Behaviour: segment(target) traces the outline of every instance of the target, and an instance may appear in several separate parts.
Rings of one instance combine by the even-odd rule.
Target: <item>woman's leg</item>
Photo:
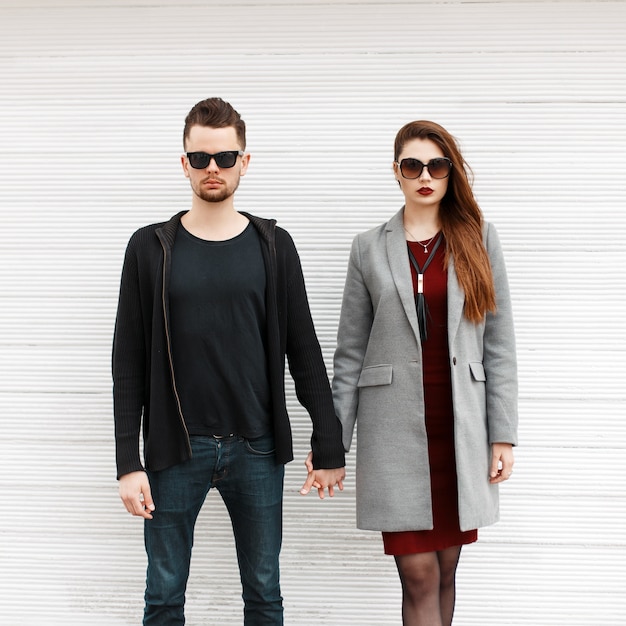
[[[403,598],[402,604],[403,626],[450,626],[454,609],[455,595],[455,575],[461,549],[460,545],[437,552],[421,553],[395,556],[397,566],[402,586]]]
[[[440,580],[440,608],[443,626],[451,626],[455,603],[455,581],[456,571],[461,551],[461,546],[454,546],[438,552],[437,554],[439,562]]]
[[[439,595],[439,564],[436,552],[430,552],[395,556],[396,563],[402,586],[402,614],[404,626],[442,626]]]

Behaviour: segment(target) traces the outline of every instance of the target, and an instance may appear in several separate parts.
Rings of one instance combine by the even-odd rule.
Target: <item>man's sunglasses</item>
[[[234,150],[232,151],[225,151],[214,154],[210,154],[205,152],[187,152],[186,155],[192,168],[197,169],[204,169],[208,167],[213,158],[219,168],[231,168],[235,165],[238,156],[243,156],[244,152],[240,150]]]
[[[452,166],[451,160],[445,157],[431,159],[428,163],[424,163],[417,159],[413,158],[406,158],[399,162],[396,162],[400,169],[402,176],[407,179],[415,179],[420,177],[423,171],[424,167],[427,167],[429,173],[432,178],[441,179],[448,177],[450,173]]]

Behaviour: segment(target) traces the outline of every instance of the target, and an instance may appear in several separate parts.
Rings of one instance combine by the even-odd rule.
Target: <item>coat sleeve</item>
[[[486,236],[486,245],[491,263],[496,294],[496,313],[487,313],[483,342],[483,361],[486,377],[487,413],[490,443],[502,442],[517,445],[518,407],[518,386],[516,348],[512,307],[508,281],[504,259],[498,235],[494,226],[488,224]]]
[[[359,235],[353,241],[348,265],[337,338],[337,345],[334,358],[334,374],[332,386],[335,409],[342,425],[343,433],[343,444],[346,451],[350,449],[357,416],[358,400],[358,383],[366,352],[373,321],[373,308],[370,294],[365,283],[362,272]]]
[[[136,234],[129,243],[124,259],[113,342],[112,363],[113,389],[117,474],[118,478],[127,473],[143,469],[139,449],[139,441],[144,398],[146,361],[137,258],[134,248],[137,238]]]
[[[342,444],[341,425],[335,414],[328,376],[310,310],[300,259],[292,239],[285,233],[285,243],[289,268],[287,286],[287,323],[286,352],[290,373],[294,381],[297,398],[308,412],[312,421],[311,447],[313,454],[313,464],[316,469],[328,469],[345,467],[345,456]]]

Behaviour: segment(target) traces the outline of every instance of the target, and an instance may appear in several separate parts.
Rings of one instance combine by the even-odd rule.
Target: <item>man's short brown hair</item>
[[[245,150],[246,144],[246,132],[245,123],[237,111],[228,103],[217,97],[213,97],[198,102],[189,112],[185,120],[183,139],[183,144],[186,148],[186,142],[189,136],[191,127],[195,125],[217,128],[234,127],[242,150]]]

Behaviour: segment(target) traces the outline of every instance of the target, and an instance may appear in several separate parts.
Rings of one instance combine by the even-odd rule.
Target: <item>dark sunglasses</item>
[[[452,166],[451,160],[445,157],[431,159],[428,163],[424,163],[417,159],[413,158],[406,158],[398,163],[402,176],[407,179],[415,179],[420,177],[423,171],[424,167],[427,167],[429,174],[436,179],[442,179],[449,176]]]
[[[234,150],[232,151],[225,151],[214,154],[210,154],[205,152],[187,152],[186,155],[192,168],[197,169],[204,169],[208,167],[212,159],[215,159],[216,165],[220,168],[231,168],[235,165],[238,156],[243,156],[244,152],[240,150]]]

